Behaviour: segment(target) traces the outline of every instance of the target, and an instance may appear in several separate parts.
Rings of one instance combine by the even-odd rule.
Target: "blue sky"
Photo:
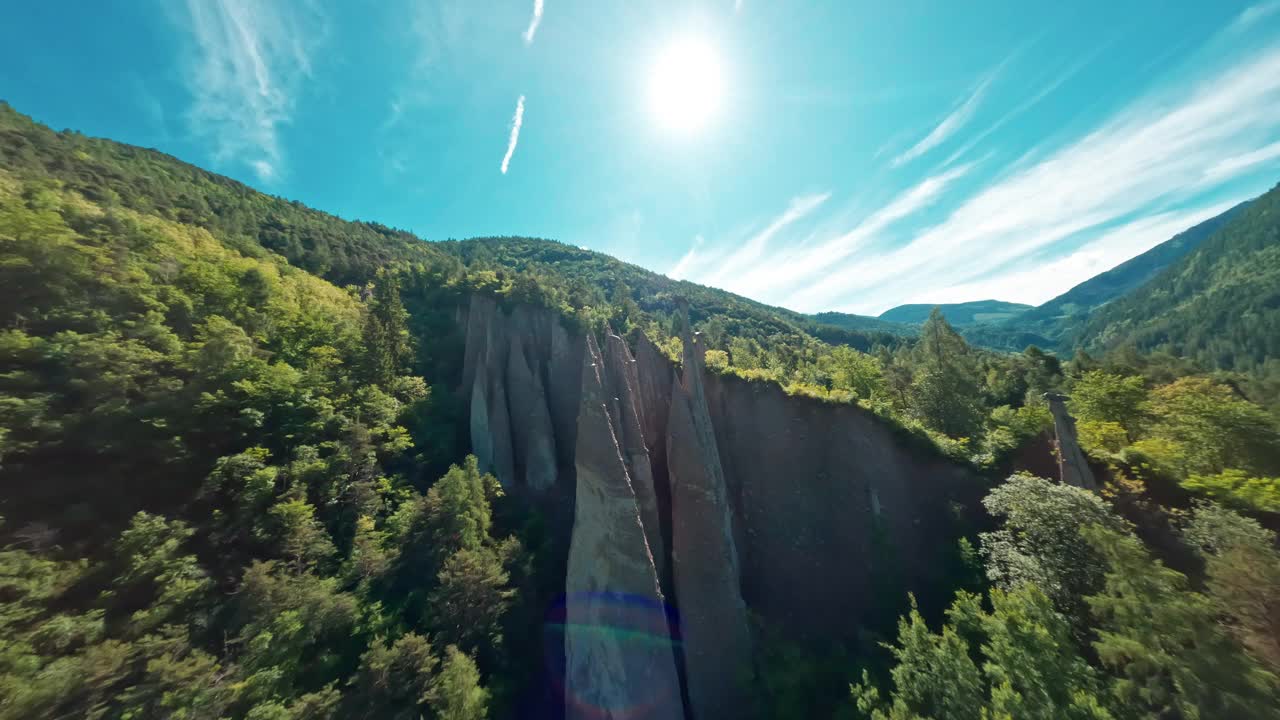
[[[212,0],[83,3],[52,0],[9,7],[0,30],[0,97],[44,123],[159,149],[276,194],[352,219],[376,220],[433,239],[512,234],[552,238],[612,254],[647,267],[799,310],[877,313],[899,303],[987,299],[1039,303],[1280,181],[1280,2],[1069,2],[839,2],[544,0],[333,2]],[[713,56],[718,82],[689,100],[718,97],[708,117],[694,128],[671,127],[671,107],[654,102],[654,74],[672,48],[690,44]]]

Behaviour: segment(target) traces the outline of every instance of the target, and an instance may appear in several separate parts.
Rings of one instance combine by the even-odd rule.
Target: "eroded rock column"
[[[522,466],[524,487],[535,492],[545,492],[553,486],[557,478],[557,464],[554,432],[541,375],[527,356],[519,337],[513,336],[508,356],[507,381],[514,454]]]
[[[1061,481],[1066,484],[1090,490],[1097,490],[1097,485],[1086,459],[1078,443],[1074,419],[1069,415],[1065,403],[1069,398],[1058,393],[1049,392],[1044,395],[1049,404],[1055,427],[1057,457]]]
[[[625,405],[609,393],[608,368],[592,336],[588,336],[582,375],[582,389],[576,441],[576,505],[566,581],[565,622],[565,689],[568,717],[613,720],[644,718],[684,718],[674,648],[654,560],[648,543],[634,486],[617,432],[627,426],[611,415],[610,407]]]
[[[702,382],[702,349],[691,335],[685,320],[683,370],[672,386],[667,440],[668,470],[672,500],[672,556],[674,584],[684,650],[686,680],[692,714],[696,720],[740,718],[750,710],[751,645],[745,604],[741,596],[739,561],[732,529],[732,511]]]
[[[666,555],[660,527],[658,500],[651,461],[640,419],[644,413],[636,364],[626,344],[620,337],[611,334],[606,337],[604,356],[608,379],[607,388],[617,413],[614,417],[624,461],[631,478],[648,544],[653,555],[660,579],[663,575]]]

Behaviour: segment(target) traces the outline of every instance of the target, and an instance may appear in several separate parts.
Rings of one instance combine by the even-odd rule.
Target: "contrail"
[[[544,0],[535,0],[533,15],[529,26],[523,35],[525,44],[529,45],[533,42],[534,36],[542,18],[544,6]]]
[[[501,173],[506,174],[513,154],[517,146],[518,141],[523,119],[525,96],[521,95],[518,100],[517,106],[513,117],[507,150],[501,164]]]

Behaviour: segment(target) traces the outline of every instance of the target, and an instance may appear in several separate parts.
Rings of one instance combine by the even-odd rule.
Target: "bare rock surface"
[[[601,350],[592,335],[567,328],[552,310],[522,306],[508,310],[478,296],[458,315],[466,334],[462,391],[469,402],[471,445],[483,468],[496,474],[505,486],[546,512],[564,578],[565,637],[562,644],[566,703],[571,717],[732,719],[752,712],[752,648],[747,607],[767,625],[801,642],[853,638],[882,593],[927,588],[947,572],[957,514],[979,512],[983,485],[929,448],[914,443],[862,408],[790,396],[778,385],[705,372],[703,343],[686,332],[681,371],[646,337],[635,333],[632,346],[610,333]],[[679,621],[667,619],[666,606],[672,606]]]
[[[555,446],[555,436],[541,374],[534,371],[525,352],[524,345],[517,336],[512,336],[506,377],[513,443],[513,455],[522,469],[524,487],[536,492],[548,491],[555,483],[557,476],[557,462]]]
[[[691,713],[698,720],[741,717],[751,706],[751,644],[746,608],[741,592],[738,554],[733,531],[732,512],[718,448],[703,389],[701,355],[685,325],[683,371],[673,384],[667,435],[668,474],[671,488],[672,546],[674,584],[684,650],[685,669]]]
[[[625,343],[620,337],[611,334],[606,337],[605,359],[608,381],[608,391],[612,400],[623,458],[632,481],[648,543],[653,554],[660,579],[663,575],[666,556],[659,515],[659,499],[656,491],[653,469],[640,420],[643,413],[642,399],[640,395],[637,365]]]
[[[1055,445],[1060,479],[1063,483],[1089,490],[1097,490],[1096,481],[1078,442],[1074,419],[1068,413],[1065,402],[1069,397],[1053,392],[1043,395],[1047,401],[1054,421],[1055,435]]]
[[[609,409],[615,398],[608,394],[606,365],[590,335],[584,360],[578,437],[576,509],[566,577],[565,679],[568,713],[570,718],[683,718],[675,655],[653,557],[649,549],[637,499]]]

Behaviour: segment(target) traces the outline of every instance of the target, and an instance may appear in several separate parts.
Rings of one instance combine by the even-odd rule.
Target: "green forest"
[[[779,387],[805,402],[857,405],[917,453],[965,468],[985,481],[984,521],[952,540],[959,563],[930,595],[955,599],[939,608],[887,583],[884,618],[869,618],[860,642],[814,648],[761,632],[752,682],[761,718],[1280,718],[1280,357],[1276,277],[1252,269],[1277,266],[1277,191],[1254,203],[1155,286],[1109,305],[1085,330],[1099,341],[1066,357],[1033,346],[1011,353],[971,345],[936,308],[913,335],[866,326],[841,327],[551,241],[517,237],[429,242],[379,224],[347,221],[265,194],[153,151],[46,128],[0,104],[0,620],[0,718],[438,718],[445,720],[522,717],[548,694],[541,622],[560,581],[550,518],[481,471],[467,444],[458,307],[473,296],[552,309],[575,333],[643,334],[678,363],[683,304],[705,344],[707,371]],[[1024,458],[1038,451],[1051,471],[1052,418],[1043,395],[1063,391],[1103,491],[1092,493],[1028,473]]]

